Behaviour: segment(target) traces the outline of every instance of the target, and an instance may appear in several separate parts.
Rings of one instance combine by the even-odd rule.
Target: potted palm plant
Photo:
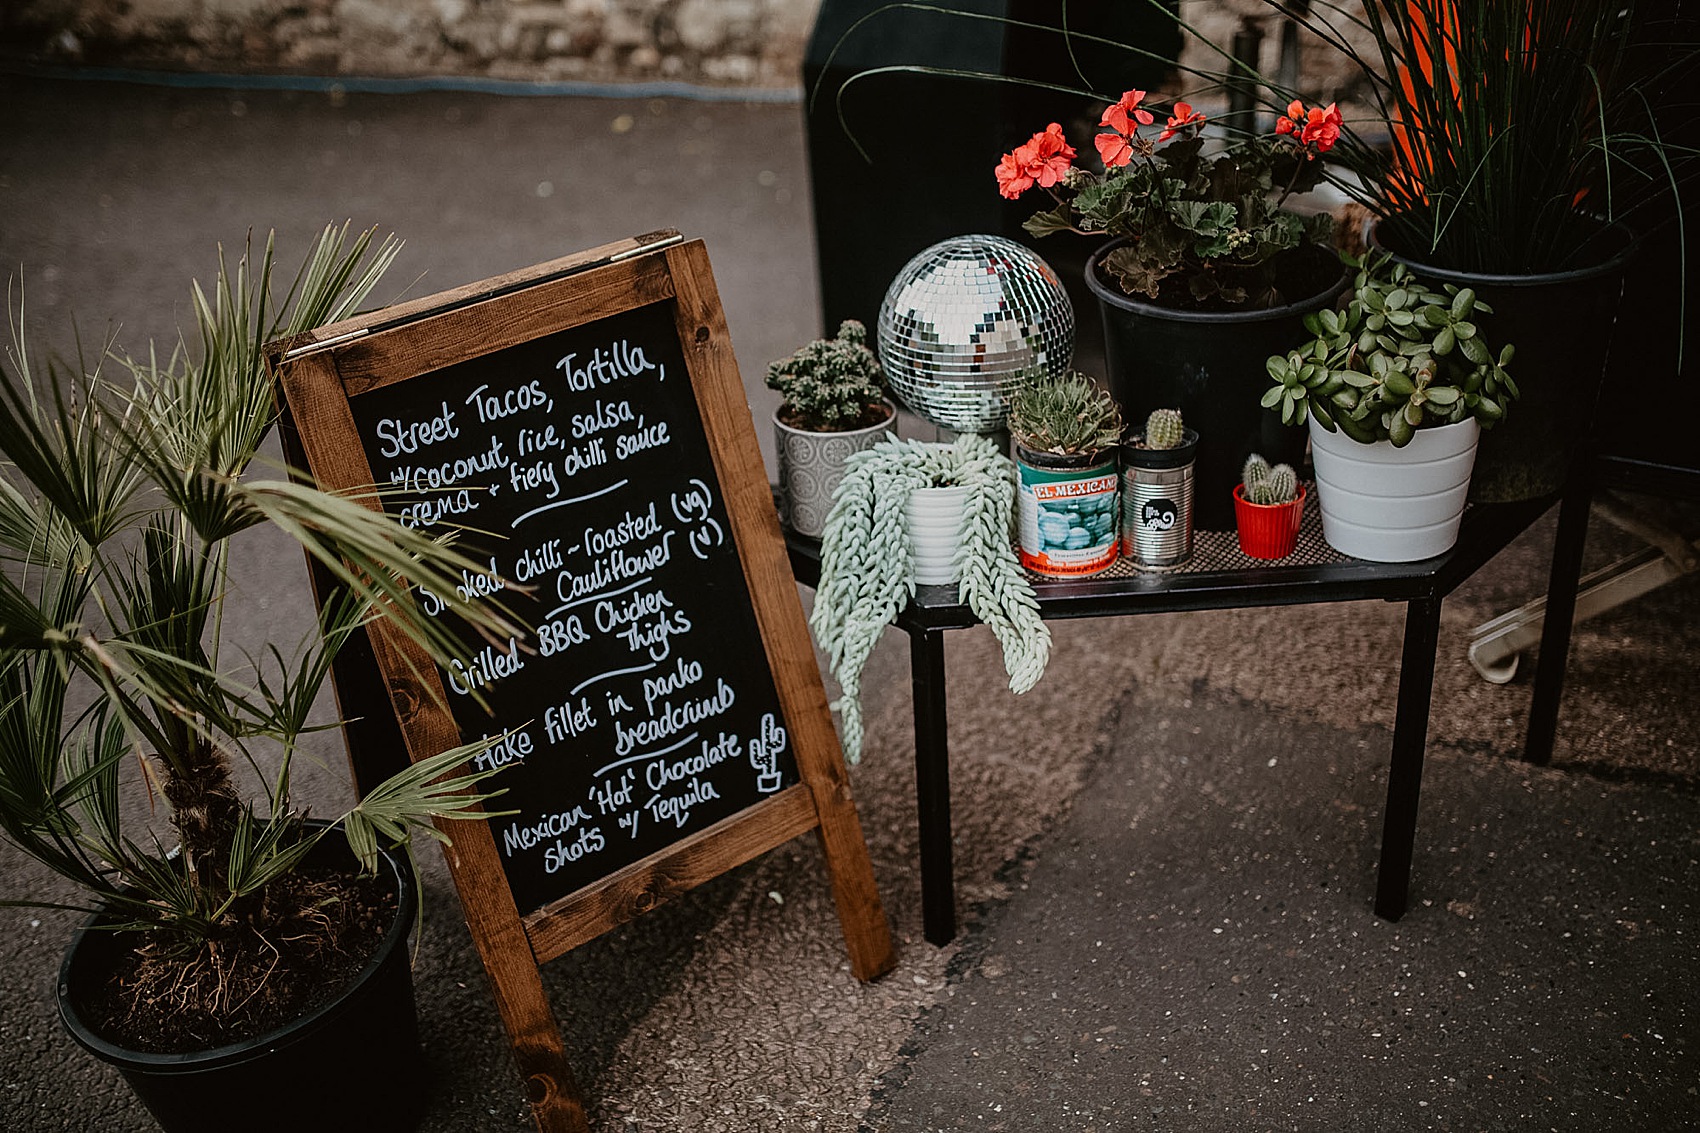
[[[405,941],[415,900],[410,862],[389,848],[435,821],[477,815],[476,778],[456,772],[473,747],[424,760],[382,784],[333,822],[310,823],[290,798],[291,761],[309,734],[309,711],[339,646],[372,619],[384,617],[439,658],[451,655],[455,640],[411,602],[413,585],[452,596],[460,570],[477,565],[357,501],[289,481],[242,478],[277,418],[261,348],[270,339],[350,315],[394,256],[396,243],[328,228],[283,301],[271,290],[272,250],[220,273],[212,291],[194,290],[198,346],[122,362],[124,378],[38,366],[20,338],[0,374],[0,545],[16,567],[0,575],[0,831],[82,894],[34,897],[34,902],[86,910],[93,916],[67,953],[59,987],[60,1011],[74,1039],[121,1070],[166,1130],[295,1129],[321,1123],[327,1110],[363,1130],[408,1128],[423,1095]],[[241,587],[230,571],[230,541],[265,523],[285,530],[346,584],[294,657],[271,645],[238,663],[221,637],[222,612]],[[472,624],[500,628],[499,615],[452,600]],[[243,766],[258,773],[259,790],[243,792]]]
[[[1357,274],[1352,299],[1343,312],[1324,310],[1307,317],[1306,326],[1314,337],[1298,350],[1266,360],[1274,382],[1261,401],[1291,423],[1308,420],[1325,538],[1337,551],[1373,561],[1415,561],[1443,553],[1455,543],[1482,429],[1498,425],[1520,390],[1506,369],[1514,352],[1509,343],[1496,352],[1487,341],[1482,320],[1494,312],[1469,289],[1447,284],[1443,292],[1432,289],[1401,263],[1379,254],[1366,261]]]
[[[878,358],[866,344],[866,327],[857,320],[844,320],[834,338],[813,341],[786,358],[770,363],[765,383],[784,398],[774,415],[778,455],[781,517],[795,532],[819,538],[849,455],[868,448],[890,434],[896,409],[885,395],[885,380]]]
[[[1074,371],[1035,377],[1012,397],[1008,421],[1020,471],[1017,510],[1021,565],[1037,574],[1053,577],[1086,577],[1103,571],[1116,562],[1119,540],[1116,448],[1121,439],[1122,421],[1119,405],[1088,376]]]
[[[1296,460],[1302,451],[1302,434],[1248,410],[1261,358],[1294,339],[1307,312],[1332,304],[1344,286],[1344,272],[1332,248],[1333,219],[1326,214],[1305,215],[1286,206],[1290,198],[1319,184],[1326,154],[1339,135],[1339,112],[1332,106],[1304,114],[1276,132],[1207,149],[1204,116],[1185,101],[1174,102],[1161,130],[1142,90],[1131,90],[1104,110],[1094,142],[1103,173],[1075,165],[1076,151],[1055,122],[1001,159],[996,171],[1001,194],[1013,200],[1037,187],[1052,201],[1024,225],[1035,237],[1067,231],[1107,242],[1087,260],[1086,279],[1103,313],[1109,388],[1130,420],[1143,420],[1154,408],[1177,407],[1198,430],[1199,526],[1220,530],[1232,525],[1232,512],[1225,502],[1244,458],[1253,450],[1280,452]]]
[[[848,760],[859,761],[863,734],[859,676],[881,634],[914,595],[915,586],[955,582],[961,600],[988,626],[1002,645],[1011,690],[1022,694],[1038,682],[1048,661],[1051,636],[1039,613],[1037,600],[1010,543],[1010,525],[1015,492],[1016,469],[987,436],[965,434],[949,445],[891,438],[850,458],[822,539],[820,579],[809,623],[840,687],[841,739]],[[945,526],[950,539],[938,540],[924,528],[928,524]],[[916,504],[943,490],[954,501]],[[942,560],[940,574],[921,574]]]

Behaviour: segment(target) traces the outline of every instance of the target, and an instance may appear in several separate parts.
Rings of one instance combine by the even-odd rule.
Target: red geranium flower
[[[1131,160],[1133,149],[1129,138],[1119,133],[1106,132],[1096,135],[1094,139],[1095,145],[1106,168],[1114,168],[1127,165]]]
[[[1015,199],[1036,183],[1047,189],[1058,183],[1069,170],[1076,152],[1068,143],[1058,123],[1051,123],[1045,131],[1033,135],[1028,142],[1002,157],[995,171],[1001,195],[1008,199]]]
[[[1288,106],[1287,115],[1278,118],[1275,129],[1277,134],[1295,135],[1301,147],[1307,148],[1306,159],[1312,159],[1319,154],[1327,152],[1336,142],[1341,132],[1343,119],[1335,103],[1306,110],[1301,101],[1295,100]]]
[[[1340,134],[1343,120],[1336,103],[1331,103],[1325,108],[1313,108],[1309,111],[1300,137],[1304,144],[1314,146],[1316,154],[1324,153],[1334,145]]]
[[[1140,106],[1147,93],[1141,90],[1128,90],[1122,95],[1119,101],[1107,107],[1102,116],[1099,125],[1111,127],[1123,135],[1133,135],[1139,125],[1149,125],[1155,122],[1154,115]]]
[[[1023,146],[1014,152],[1003,155],[995,171],[1001,196],[1013,200],[1018,198],[1023,192],[1034,184],[1034,178],[1026,173],[1026,164],[1022,159],[1021,154],[1027,147]]]
[[[1166,141],[1184,127],[1200,125],[1207,119],[1204,114],[1193,110],[1189,103],[1177,102],[1174,106],[1175,114],[1168,117],[1166,127],[1157,138],[1158,142]]]

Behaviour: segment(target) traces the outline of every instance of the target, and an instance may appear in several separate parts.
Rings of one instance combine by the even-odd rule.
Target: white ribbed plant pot
[[[834,432],[819,432],[795,429],[781,421],[777,409],[773,414],[779,470],[781,520],[799,534],[816,538],[821,536],[833,502],[833,494],[845,473],[845,465],[850,456],[871,447],[895,433],[896,408],[887,398],[884,403],[889,411],[885,421],[858,430]]]
[[[904,507],[905,522],[914,555],[915,582],[920,585],[949,585],[959,581],[960,573],[956,560],[964,525],[964,510],[970,488],[964,485],[918,488],[912,491]]]
[[[1311,417],[1310,434],[1324,537],[1329,545],[1347,555],[1375,562],[1412,562],[1442,554],[1455,544],[1481,431],[1473,418],[1454,424],[1417,430],[1411,441],[1401,449],[1384,440],[1365,445],[1340,432],[1327,432]]]

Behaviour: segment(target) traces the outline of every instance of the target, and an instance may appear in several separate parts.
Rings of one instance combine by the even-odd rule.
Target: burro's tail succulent
[[[1155,450],[1166,450],[1180,447],[1184,439],[1184,430],[1181,411],[1179,409],[1161,408],[1151,412],[1146,421],[1144,437],[1145,448]]]
[[[1282,463],[1270,466],[1260,454],[1252,454],[1245,463],[1242,475],[1245,499],[1253,504],[1270,505],[1291,502],[1297,498],[1298,484],[1296,472],[1290,465]]]

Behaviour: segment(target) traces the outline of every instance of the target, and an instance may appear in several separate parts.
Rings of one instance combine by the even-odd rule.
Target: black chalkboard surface
[[[803,833],[817,832],[854,975],[870,980],[893,967],[892,945],[704,247],[669,230],[613,244],[336,324],[267,348],[286,403],[285,451],[324,487],[348,491],[422,531],[454,531],[475,564],[458,587],[469,601],[500,603],[525,632],[489,642],[456,625],[465,654],[439,670],[415,643],[378,620],[340,655],[334,679],[357,782],[368,789],[398,746],[415,762],[479,737],[505,736],[481,758],[501,768],[499,806],[518,812],[479,823],[439,821],[452,843],[446,857],[541,1131],[585,1133],[588,1121],[537,966]],[[428,617],[455,617],[437,595],[415,592]],[[314,587],[323,603],[335,579],[321,570]]]
[[[536,909],[798,781],[790,743],[674,326],[673,303],[663,301],[484,355],[351,399],[352,410],[376,483],[403,490],[384,505],[407,524],[436,532],[446,523],[474,529],[461,544],[488,572],[463,575],[463,596],[493,596],[535,633],[499,647],[464,632],[472,659],[442,674],[464,740],[511,732],[484,760],[510,766],[499,779],[518,815],[494,820],[495,841],[519,909]],[[426,613],[442,606],[424,594]]]

